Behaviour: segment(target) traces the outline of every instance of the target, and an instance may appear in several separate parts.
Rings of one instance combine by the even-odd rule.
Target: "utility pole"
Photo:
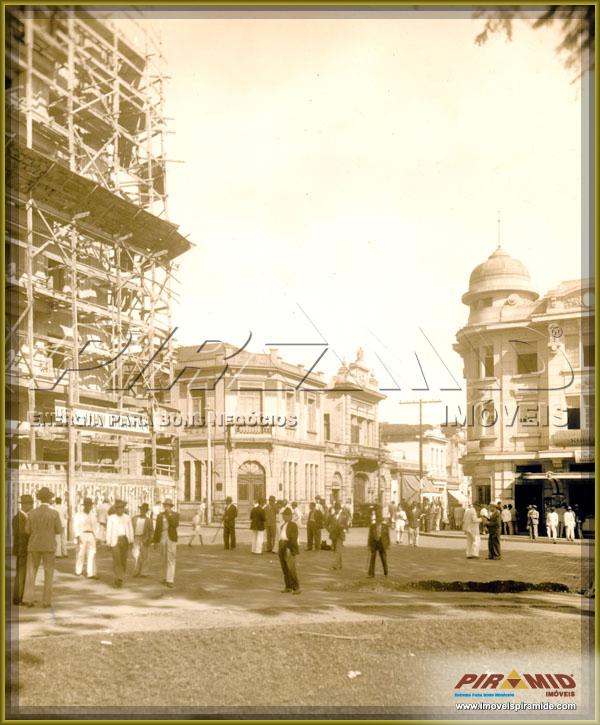
[[[401,401],[397,404],[402,405],[419,404],[419,433],[418,437],[419,441],[419,482],[421,483],[423,476],[423,447],[422,440],[423,436],[422,425],[422,408],[423,404],[436,403],[441,403],[441,400],[428,400],[424,401],[420,399],[417,401]]]

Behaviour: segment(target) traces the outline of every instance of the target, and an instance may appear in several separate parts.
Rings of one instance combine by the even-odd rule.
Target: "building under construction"
[[[175,441],[150,424],[161,406],[160,391],[168,387],[172,376],[173,333],[171,315],[177,258],[193,246],[168,219],[161,45],[143,22],[102,19],[77,7],[11,6],[6,8],[7,158],[6,244],[7,382],[9,392],[6,431],[8,511],[14,510],[18,496],[46,485],[69,500],[71,515],[83,495],[122,497],[132,506],[176,494],[177,458]]]

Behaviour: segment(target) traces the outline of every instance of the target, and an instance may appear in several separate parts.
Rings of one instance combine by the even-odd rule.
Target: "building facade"
[[[6,81],[7,93],[6,156],[7,166],[6,293],[9,403],[6,445],[8,473],[7,517],[21,495],[45,485],[68,500],[71,516],[83,495],[125,498],[132,507],[144,500],[150,502],[176,490],[177,470],[172,439],[150,425],[151,413],[159,407],[159,389],[168,387],[172,372],[171,300],[176,259],[192,246],[168,220],[164,144],[166,125],[163,113],[161,54],[152,36],[139,30],[139,44],[135,44],[111,23],[80,9],[15,6],[7,9]]]
[[[179,347],[175,369],[176,381],[171,390],[169,405],[179,414],[171,420],[169,432],[178,437],[180,471],[179,490],[180,508],[188,518],[205,498],[218,516],[228,495],[236,502],[241,516],[246,518],[254,500],[274,496],[279,500],[296,501],[305,513],[310,501],[319,495],[328,501],[359,502],[382,499],[390,481],[381,467],[382,453],[379,446],[377,404],[383,397],[359,350],[356,362],[341,367],[331,384],[327,384],[322,373],[307,371],[303,366],[286,363],[275,348],[260,354],[238,349],[225,343],[208,343],[205,347]]]
[[[464,360],[464,376],[467,381],[467,407],[455,417],[467,430],[466,452],[462,459],[465,473],[471,476],[473,499],[484,503],[493,500],[514,503],[523,521],[528,504],[536,504],[542,513],[551,506],[556,508],[577,505],[586,518],[584,530],[594,530],[594,439],[594,375],[595,371],[594,304],[594,280],[587,279],[564,282],[541,298],[532,285],[528,270],[499,246],[488,259],[472,271],[468,290],[462,298],[470,311],[467,323],[458,334],[455,349]]]

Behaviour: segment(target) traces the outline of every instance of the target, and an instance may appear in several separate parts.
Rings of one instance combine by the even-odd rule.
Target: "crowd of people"
[[[123,585],[130,549],[133,557],[133,577],[148,577],[149,549],[160,550],[164,585],[174,588],[179,517],[170,498],[150,509],[149,503],[142,503],[137,513],[131,517],[125,501],[118,499],[111,504],[106,498],[96,502],[85,497],[73,520],[76,548],[75,575],[97,580],[96,555],[98,546],[104,544],[110,550],[115,588]],[[295,558],[300,551],[298,541],[300,526],[306,526],[306,551],[333,550],[332,569],[337,570],[343,568],[343,553],[346,534],[352,525],[352,508],[336,500],[327,505],[321,496],[310,502],[306,520],[298,504],[270,496],[268,500],[258,499],[250,510],[251,554],[274,553],[278,555],[284,580],[284,592],[301,593]],[[43,607],[51,607],[55,558],[67,556],[66,541],[67,508],[46,486],[36,493],[39,504],[35,509],[32,495],[21,495],[19,510],[13,519],[13,550],[16,560],[13,604],[34,607],[35,581],[41,563],[44,569]],[[438,501],[413,504],[392,502],[385,506],[371,505],[367,543],[369,555],[368,576],[374,576],[377,555],[381,560],[384,576],[388,575],[387,554],[394,532],[396,544],[403,544],[406,531],[408,546],[419,547],[419,533],[439,530],[440,524],[449,522]],[[519,527],[518,513],[510,504],[503,506],[500,501],[486,505],[472,504],[454,509],[454,522],[465,534],[467,559],[478,559],[482,533],[488,533],[488,560],[501,559],[501,535],[517,534]],[[547,536],[555,542],[564,533],[567,540],[574,540],[575,532],[582,538],[581,515],[569,506],[561,517],[552,507],[546,513]],[[226,497],[221,525],[224,549],[235,550],[238,509],[231,497]],[[203,545],[203,526],[207,524],[206,501],[201,501],[192,521],[192,535],[187,544],[191,547],[196,539]],[[538,538],[539,514],[535,505],[529,505],[526,525],[532,539]]]

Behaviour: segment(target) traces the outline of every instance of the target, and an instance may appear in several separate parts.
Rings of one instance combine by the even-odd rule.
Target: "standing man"
[[[164,511],[158,515],[154,535],[154,544],[155,548],[161,547],[162,560],[164,572],[164,577],[163,581],[169,589],[174,587],[174,581],[176,561],[176,552],[178,536],[177,529],[180,518],[178,513],[174,511],[174,504],[171,498],[166,498],[163,503]]]
[[[12,520],[13,546],[12,552],[16,559],[15,575],[12,600],[14,605],[18,605],[22,603],[26,577],[27,562],[29,534],[26,531],[26,527],[28,514],[33,508],[33,496],[25,494],[20,497],[20,509],[15,515]]]
[[[396,515],[399,507],[392,499],[388,507],[389,515],[389,519],[388,523],[391,528],[395,525]]]
[[[53,508],[58,512],[61,522],[62,532],[56,536],[56,558],[66,558],[67,556],[66,536],[67,514],[67,508],[62,502],[62,497],[57,497]]]
[[[263,506],[264,502],[262,499],[258,499],[251,510],[250,515],[250,526],[253,536],[251,552],[255,554],[262,554],[262,550],[264,535],[266,515]]]
[[[458,530],[462,529],[465,511],[461,503],[454,510],[454,517],[456,528]]]
[[[527,522],[531,539],[535,541],[538,537],[539,515],[536,505],[532,505],[528,507]]]
[[[519,533],[518,520],[518,513],[516,509],[509,503],[508,508],[511,515],[511,530],[512,534],[516,535]]]
[[[275,496],[269,496],[268,504],[265,508],[265,520],[266,542],[266,552],[272,552],[275,550],[275,544],[277,528],[277,509]]]
[[[410,546],[412,541],[412,546],[418,547],[419,539],[419,530],[423,514],[421,513],[417,504],[414,502],[407,512],[408,534],[408,545]]]
[[[505,504],[501,512],[502,532],[503,535],[508,535],[512,534],[512,521],[511,512]]]
[[[559,521],[559,516],[553,507],[549,509],[546,520],[547,536],[552,539],[554,544],[556,544],[557,536],[557,532]]]
[[[309,512],[307,520],[307,551],[313,550],[313,544],[315,551],[319,551],[321,544],[321,531],[323,527],[324,517],[320,509],[316,507],[315,501],[311,501],[309,504]]]
[[[299,529],[302,522],[302,513],[296,501],[293,501],[291,505],[292,507],[292,521],[296,524]]]
[[[278,552],[280,563],[284,577],[285,587],[282,593],[292,592],[294,594],[300,594],[300,590],[296,567],[296,556],[299,552],[298,545],[298,527],[292,520],[292,510],[287,506],[282,512],[283,522],[280,527],[279,538]]]
[[[200,525],[207,525],[207,500],[208,499],[204,498],[201,503],[199,513],[201,518],[200,522]]]
[[[134,539],[132,551],[134,562],[134,577],[148,577],[148,556],[150,545],[153,541],[154,527],[151,519],[148,515],[149,508],[149,504],[144,502],[140,506],[139,511],[139,515],[135,516],[132,523],[134,535]]]
[[[488,536],[488,560],[501,560],[501,552],[500,535],[502,519],[501,514],[496,504],[490,503],[489,506],[489,513],[487,522]]]
[[[332,542],[334,553],[334,560],[333,569],[342,569],[342,564],[343,545],[345,538],[345,534],[349,525],[348,516],[347,512],[343,509],[339,501],[335,500],[333,510],[327,521],[327,526]]]
[[[565,512],[564,518],[566,537],[567,541],[574,541],[575,537],[574,535],[576,522],[575,515],[570,505]]]
[[[388,576],[387,558],[386,553],[390,545],[389,529],[387,524],[382,518],[379,507],[376,512],[376,516],[375,521],[371,523],[368,535],[368,546],[370,550],[370,556],[368,572],[368,577],[374,577],[377,551],[379,554],[383,568],[384,576]]]
[[[188,546],[192,546],[193,540],[198,536],[201,545],[203,546],[202,525],[204,518],[203,513],[202,504],[194,516],[192,520],[192,535],[188,543]]]
[[[42,561],[44,569],[44,583],[42,604],[44,608],[49,608],[51,604],[57,542],[57,535],[61,534],[62,528],[59,513],[49,506],[54,497],[49,488],[43,487],[36,494],[41,506],[28,512],[25,529],[25,533],[29,535],[27,561],[27,568],[24,591],[22,601],[26,603],[28,607],[33,607],[35,599],[35,586],[37,571]]]
[[[576,531],[578,539],[583,540],[583,536],[582,525],[585,520],[585,516],[581,512],[579,507],[577,504],[573,506],[573,510],[575,514],[576,524]]]
[[[236,531],[235,527],[237,514],[238,513],[237,508],[233,503],[232,499],[229,495],[226,499],[226,504],[223,517],[223,527],[224,549],[236,549]]]
[[[106,542],[107,534],[107,528],[108,512],[109,508],[108,499],[104,496],[101,501],[97,506],[97,519],[99,526],[99,538],[101,542]]]
[[[77,546],[77,552],[75,570],[77,576],[83,576],[84,561],[87,562],[87,577],[91,579],[98,579],[96,572],[96,541],[99,535],[99,527],[96,516],[92,511],[93,505],[93,499],[85,497],[83,503],[83,510],[76,513],[74,519],[74,533]]]
[[[396,544],[401,544],[403,540],[404,531],[407,523],[407,514],[402,506],[398,506],[395,515]]]
[[[122,586],[123,580],[126,570],[126,566],[129,544],[133,544],[134,536],[131,518],[125,512],[125,501],[117,498],[113,506],[114,512],[108,516],[107,525],[107,544],[111,549],[115,582],[115,586],[119,588]]]
[[[478,515],[475,505],[470,503],[465,511],[462,529],[466,536],[466,558],[470,559],[479,558],[480,536],[480,527],[481,519]]]

